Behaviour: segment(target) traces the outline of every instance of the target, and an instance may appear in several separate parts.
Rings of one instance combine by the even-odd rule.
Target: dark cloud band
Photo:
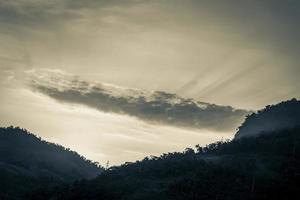
[[[85,105],[105,112],[109,112],[130,115],[149,122],[158,123],[184,127],[215,130],[220,131],[232,131],[242,122],[245,116],[250,113],[248,111],[235,109],[229,106],[222,106],[200,102],[190,99],[186,99],[177,95],[160,91],[150,92],[145,92],[134,89],[124,88],[98,83],[91,83],[81,80],[77,77],[73,76],[59,74],[59,76],[52,74],[45,74],[34,77],[31,82],[31,87],[40,92],[60,101]]]

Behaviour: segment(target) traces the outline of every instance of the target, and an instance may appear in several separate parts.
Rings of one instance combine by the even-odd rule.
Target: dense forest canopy
[[[153,199],[193,200],[204,199],[222,199],[226,200],[255,199],[290,199],[297,194],[300,188],[300,159],[299,155],[300,143],[300,127],[260,136],[256,138],[244,138],[237,140],[222,142],[222,141],[211,144],[204,147],[198,147],[196,151],[189,149],[182,153],[177,152],[173,153],[164,154],[159,157],[152,157],[133,163],[127,163],[117,167],[113,167],[105,171],[95,179],[89,181],[85,180],[77,181],[74,184],[57,187],[49,187],[37,190],[27,196],[28,199],[33,199],[82,200],[80,199],[95,200],[134,199],[138,200]]]

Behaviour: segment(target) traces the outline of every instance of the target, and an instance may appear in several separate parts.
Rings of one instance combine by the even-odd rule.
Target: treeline
[[[83,199],[90,200],[99,199],[107,200],[128,199],[133,200],[162,199],[188,200],[205,199],[239,200],[242,199],[292,199],[293,195],[297,194],[300,188],[300,145],[300,127],[269,134],[262,135],[256,138],[245,138],[240,140],[222,141],[211,144],[204,147],[197,146],[196,151],[188,148],[185,152],[181,152],[164,154],[159,157],[148,157],[143,160],[132,163],[127,163],[118,167],[112,167],[104,172],[95,179],[88,181],[84,180],[78,181],[71,185],[66,185],[61,187],[41,189],[27,196],[28,199],[54,199],[75,200]]]

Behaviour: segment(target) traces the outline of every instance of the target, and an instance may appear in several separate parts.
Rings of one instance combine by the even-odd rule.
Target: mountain
[[[94,178],[102,172],[102,168],[95,163],[86,159],[75,152],[58,145],[44,141],[34,135],[23,129],[11,127],[6,128],[0,128],[0,199],[13,199],[19,195],[40,185],[45,184],[47,185],[57,183],[67,183],[75,180],[84,178],[89,179]]]
[[[205,147],[198,147],[196,152],[192,149],[188,149],[182,153],[177,152],[173,153],[164,154],[159,157],[152,157],[133,163],[127,163],[118,167],[113,167],[103,173],[96,178],[89,181],[85,180],[77,181],[70,185],[66,185],[55,188],[45,188],[34,192],[28,195],[27,199],[34,200],[45,199],[68,200],[116,200],[120,199],[141,200],[149,200],[153,199],[162,200],[213,200],[217,199],[228,200],[255,200],[259,199],[264,200],[294,199],[294,195],[297,195],[300,188],[300,127],[255,137],[247,138],[242,138],[238,140],[216,142]]]
[[[226,200],[266,200],[295,199],[300,189],[300,127],[294,123],[296,115],[289,112],[297,113],[298,105],[298,100],[292,100],[273,106],[269,106],[255,115],[259,118],[261,114],[266,120],[271,116],[275,119],[290,119],[293,126],[288,126],[286,121],[277,121],[272,123],[275,127],[265,126],[269,128],[264,130],[265,134],[260,134],[262,129],[253,129],[252,133],[257,137],[242,137],[232,140],[215,142],[204,147],[196,146],[196,151],[188,147],[183,153],[177,152],[164,154],[159,157],[148,157],[140,161],[110,168],[94,179],[77,181],[72,184],[54,188],[46,187],[27,195],[27,199],[32,200],[45,199],[68,200],[117,200],[121,199],[140,200],[211,200],[221,199]],[[258,123],[264,120],[257,120]]]
[[[298,119],[298,101],[294,99],[274,106],[268,106],[263,110],[248,117],[240,128],[242,130],[249,122],[253,127],[257,122],[262,128],[250,130],[255,137],[240,137],[236,139],[216,142],[202,147],[198,145],[194,149],[188,148],[183,152],[165,153],[159,157],[151,156],[135,162],[109,168],[101,173],[95,178],[88,180],[80,176],[73,182],[60,180],[67,176],[66,180],[74,180],[76,170],[72,171],[69,165],[75,161],[68,156],[64,156],[57,159],[57,155],[73,154],[80,160],[80,156],[73,152],[67,151],[62,147],[45,142],[21,129],[12,127],[1,129],[1,133],[4,139],[1,138],[1,158],[5,168],[0,170],[0,199],[55,200],[117,200],[121,199],[128,200],[214,200],[218,199],[227,200],[270,200],[295,199],[300,189],[300,125],[297,125]],[[49,153],[48,145],[62,153]],[[26,147],[32,149],[29,154],[23,145],[25,140]],[[46,150],[42,148],[35,148],[42,143]],[[257,121],[248,120],[256,115]],[[264,123],[272,123],[266,127]],[[39,156],[40,152],[44,156]],[[289,124],[286,120],[290,120]]]
[[[44,71],[32,71],[32,77],[28,85],[33,90],[51,97],[59,101],[84,105],[101,111],[129,115],[148,122],[164,124],[188,128],[203,129],[201,128],[225,132],[235,131],[236,127],[244,120],[245,116],[252,112],[242,109],[236,109],[230,106],[217,105],[203,102],[193,99],[182,97],[176,94],[160,91],[146,91],[134,88],[128,88],[104,83],[94,82],[89,82],[81,79],[77,76],[66,74],[62,72]]]
[[[235,136],[235,139],[239,139],[243,137],[251,137],[256,136],[259,134],[282,130],[283,129],[292,128],[300,125],[300,101],[296,99],[291,100],[287,101],[274,105],[268,106],[264,109],[257,112],[258,113],[253,113],[247,117],[243,124],[239,127],[238,131]]]

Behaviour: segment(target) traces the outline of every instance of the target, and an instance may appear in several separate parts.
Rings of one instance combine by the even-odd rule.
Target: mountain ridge
[[[253,113],[247,116],[245,120],[238,129],[235,135],[235,139],[239,139],[243,137],[251,137],[256,136],[260,134],[274,131],[278,131],[282,129],[292,128],[300,125],[300,101],[295,98],[282,102],[281,103],[267,106],[263,109]]]

